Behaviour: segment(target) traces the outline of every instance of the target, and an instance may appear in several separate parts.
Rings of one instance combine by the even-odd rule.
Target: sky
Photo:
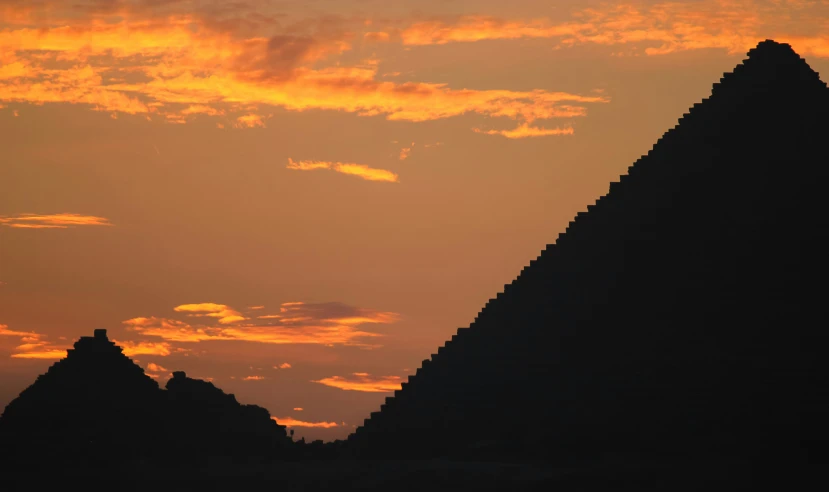
[[[789,43],[818,72],[829,73],[829,0],[560,1],[442,0],[394,1],[366,0],[227,1],[165,0],[0,0],[0,406],[6,405],[80,338],[101,327],[162,387],[174,369],[209,380],[244,403],[260,404],[301,438],[344,439],[411,374],[527,265],[668,129],[758,42],[768,38]]]

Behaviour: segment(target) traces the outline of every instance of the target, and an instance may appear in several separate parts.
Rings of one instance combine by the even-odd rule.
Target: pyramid
[[[0,419],[0,461],[30,464],[39,462],[51,464],[77,462],[86,464],[112,461],[117,463],[132,459],[173,459],[177,463],[202,459],[208,456],[233,456],[286,457],[292,444],[284,427],[277,424],[265,409],[254,405],[242,405],[209,382],[187,378],[185,372],[175,372],[164,391],[107,336],[106,330],[97,329],[92,337],[81,337],[67,353],[67,357],[55,363],[6,407]]]
[[[748,58],[714,85],[710,96],[694,106],[600,198],[572,221],[568,228],[477,314],[470,326],[461,328],[348,438],[349,449],[358,456],[411,457],[437,456],[496,459],[600,460],[612,456],[786,455],[789,459],[824,460],[829,438],[829,332],[821,324],[829,267],[824,249],[829,235],[827,136],[829,132],[829,88],[790,46],[767,40],[748,52]]]

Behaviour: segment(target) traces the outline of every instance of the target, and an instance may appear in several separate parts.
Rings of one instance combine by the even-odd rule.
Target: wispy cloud
[[[288,427],[301,427],[324,428],[331,428],[340,426],[335,422],[308,422],[295,419],[291,417],[280,417],[282,418],[272,417],[279,424]]]
[[[733,54],[745,52],[767,37],[782,42],[790,42],[800,54],[829,58],[829,38],[826,34],[825,20],[829,14],[829,3],[806,0],[703,0],[692,2],[648,2],[634,1],[603,3],[593,7],[573,11],[571,19],[556,21],[546,18],[510,19],[481,15],[468,15],[451,18],[437,18],[413,23],[399,32],[399,40],[405,45],[415,46],[499,40],[541,38],[553,40],[555,48],[586,44],[623,46],[648,55],[661,55],[682,51],[713,48],[724,49]]]
[[[288,369],[292,367],[290,363],[289,363],[286,362],[281,364],[273,366],[274,369]]]
[[[169,342],[240,341],[273,344],[301,344],[340,345],[370,347],[369,340],[382,336],[381,334],[360,329],[361,324],[392,324],[400,318],[397,313],[354,307],[338,303],[316,303],[290,302],[281,304],[279,314],[259,315],[257,324],[243,323],[239,320],[230,321],[220,326],[192,324],[181,320],[158,317],[138,317],[123,322],[130,330],[144,336],[159,337]],[[223,304],[203,303],[178,306],[177,312],[219,314],[232,309]]]
[[[397,376],[384,376],[378,377],[365,373],[358,372],[346,377],[338,376],[334,376],[312,381],[313,382],[345,390],[365,392],[392,392],[401,388],[401,377]]]
[[[564,128],[547,128],[530,126],[525,123],[514,129],[508,130],[483,130],[477,128],[473,129],[475,132],[490,135],[500,135],[510,139],[519,139],[531,137],[569,135],[573,135],[574,131],[572,127]]]
[[[40,214],[25,213],[15,216],[0,216],[0,225],[14,228],[37,229],[63,229],[81,226],[110,226],[114,225],[108,219],[101,217],[68,213],[40,215]]]
[[[400,150],[399,156],[399,160],[404,160],[408,158],[415,144],[413,141],[412,143],[409,147],[405,147]]]
[[[187,312],[189,317],[207,317],[218,318],[219,324],[226,324],[238,322],[247,319],[238,312],[223,304],[209,303],[199,303],[195,304],[186,304],[175,307],[173,311],[180,312]]]
[[[287,168],[294,170],[310,171],[314,170],[325,169],[332,170],[340,173],[352,175],[371,181],[398,182],[399,176],[392,172],[387,170],[371,168],[365,165],[360,164],[322,161],[301,161],[297,162],[289,157]]]
[[[139,342],[127,341],[120,341],[114,340],[112,341],[122,348],[125,355],[129,357],[134,357],[140,355],[168,356],[172,353],[173,349],[170,343],[164,342],[147,342],[143,341]]]
[[[244,381],[260,381],[266,379],[264,376],[253,375],[251,376],[247,376],[241,379]]]
[[[239,22],[223,22],[190,13],[128,9],[119,10],[117,16],[69,8],[62,19],[39,22],[35,17],[0,30],[0,102],[83,104],[98,111],[149,116],[171,123],[182,123],[199,116],[229,115],[238,127],[257,127],[265,125],[258,108],[277,107],[293,111],[314,109],[351,112],[361,116],[384,116],[389,120],[424,121],[469,114],[525,120],[561,117],[560,104],[606,103],[608,98],[535,89],[529,91],[454,89],[443,83],[406,82],[398,83],[378,77],[378,59],[344,63],[338,56],[353,49],[353,41],[362,24],[344,27],[324,20],[280,28],[275,21],[252,31],[238,28]],[[385,33],[359,37],[378,41],[389,37]],[[53,1],[49,14],[59,15],[62,5]]]
[[[25,359],[61,359],[67,356],[66,348],[52,344],[45,339],[45,335],[33,332],[22,332],[11,330],[4,324],[0,324],[0,336],[5,336],[18,337],[21,343],[15,347],[11,357]]]

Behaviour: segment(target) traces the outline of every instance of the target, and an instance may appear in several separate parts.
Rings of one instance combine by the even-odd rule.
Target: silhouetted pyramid
[[[174,372],[173,377],[166,383],[166,394],[170,407],[169,419],[177,422],[176,431],[177,440],[171,446],[190,453],[198,451],[198,455],[221,456],[239,454],[240,449],[244,450],[242,454],[264,456],[287,456],[286,449],[292,442],[287,436],[285,427],[277,424],[266,409],[255,405],[240,405],[232,394],[226,394],[210,382],[188,378],[184,372]]]
[[[284,456],[292,443],[282,426],[273,421],[265,409],[252,405],[240,405],[232,395],[227,395],[210,383],[187,378],[183,372],[174,373],[165,391],[106,337],[106,330],[95,330],[94,337],[81,337],[68,352],[67,357],[55,363],[17,398],[10,403],[0,417],[0,453],[21,460],[65,460],[123,461],[130,458],[160,458],[173,456],[179,462],[211,456]]]
[[[772,453],[797,459],[820,459],[829,444],[829,331],[824,327],[827,265],[829,89],[789,45],[766,40],[750,51],[746,60],[714,85],[711,96],[693,107],[586,212],[578,214],[564,233],[483,308],[469,328],[462,328],[349,437],[349,447],[362,456],[535,456],[599,459],[607,455],[733,454],[752,458]]]

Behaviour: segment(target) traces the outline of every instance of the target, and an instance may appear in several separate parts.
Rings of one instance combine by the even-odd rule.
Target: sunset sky
[[[162,386],[174,369],[212,382],[244,403],[256,403],[309,439],[343,439],[460,326],[467,326],[486,303],[634,162],[760,40],[787,42],[818,72],[829,73],[829,0],[631,2],[496,0],[238,0],[0,0],[0,407],[4,407],[80,337],[102,327]]]

